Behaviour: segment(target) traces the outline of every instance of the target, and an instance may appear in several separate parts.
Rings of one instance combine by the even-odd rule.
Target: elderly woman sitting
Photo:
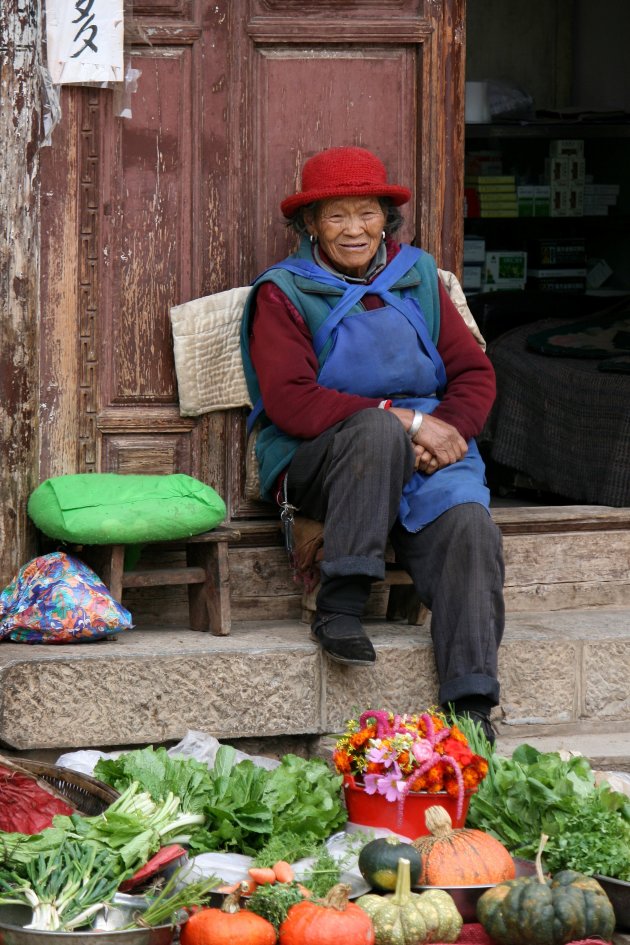
[[[263,497],[291,503],[304,514],[324,523],[322,579],[311,633],[329,657],[343,663],[370,665],[377,657],[361,621],[372,581],[384,577],[386,543],[390,539],[398,562],[409,571],[420,599],[432,610],[431,631],[440,685],[439,702],[480,721],[493,741],[489,710],[500,701],[496,658],[504,627],[503,565],[500,533],[489,515],[483,464],[473,438],[480,432],[495,397],[494,370],[441,285],[434,259],[422,250],[396,242],[393,235],[402,223],[398,207],[410,199],[410,190],[387,182],[385,167],[376,156],[361,147],[328,148],[305,162],[300,192],[286,198],[280,208],[302,238],[297,252],[259,275],[250,294],[243,319],[243,362],[254,409],[251,420],[262,417],[257,447]]]

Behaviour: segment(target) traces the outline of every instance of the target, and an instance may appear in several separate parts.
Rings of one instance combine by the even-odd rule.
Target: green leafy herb
[[[488,776],[481,783],[477,794],[472,796],[467,822],[471,826],[489,832],[503,842],[514,855],[534,858],[542,832],[549,836],[544,855],[546,868],[555,871],[569,867],[588,874],[597,873],[628,881],[630,877],[630,797],[611,790],[605,783],[596,787],[593,771],[587,759],[580,756],[565,760],[556,752],[542,753],[528,745],[520,745],[509,760],[494,754]]]
[[[284,920],[291,906],[305,899],[296,882],[287,883],[264,884],[258,887],[247,902],[246,908],[268,920],[277,931]]]
[[[313,894],[317,898],[325,896],[331,888],[339,882],[341,871],[341,865],[332,855],[324,845],[316,858],[311,868],[306,871],[303,878],[303,883]]]
[[[300,859],[314,855],[321,849],[322,841],[316,839],[309,835],[301,836],[291,832],[284,832],[271,836],[255,857],[253,863],[254,867],[271,867],[280,860],[293,863]]]

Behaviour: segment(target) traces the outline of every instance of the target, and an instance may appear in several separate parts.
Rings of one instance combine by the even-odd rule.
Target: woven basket
[[[68,799],[69,803],[80,813],[88,816],[102,813],[114,801],[119,797],[119,793],[112,787],[90,776],[83,774],[58,766],[34,760],[19,759],[14,765],[50,784],[61,794]]]

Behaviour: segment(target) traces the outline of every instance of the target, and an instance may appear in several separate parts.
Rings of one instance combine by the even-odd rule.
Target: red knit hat
[[[301,207],[322,199],[364,196],[389,197],[396,206],[406,203],[411,198],[411,191],[407,188],[387,183],[387,174],[383,162],[368,150],[360,147],[339,147],[325,150],[310,158],[304,165],[302,173],[302,191],[283,200],[281,204],[282,213],[289,218]]]

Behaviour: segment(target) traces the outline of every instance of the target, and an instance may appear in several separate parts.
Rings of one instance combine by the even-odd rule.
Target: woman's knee
[[[466,544],[473,547],[480,546],[487,546],[494,554],[500,554],[502,547],[502,535],[500,530],[485,507],[477,503],[470,502],[455,506],[444,514],[449,517],[449,523],[452,529],[451,540]]]

